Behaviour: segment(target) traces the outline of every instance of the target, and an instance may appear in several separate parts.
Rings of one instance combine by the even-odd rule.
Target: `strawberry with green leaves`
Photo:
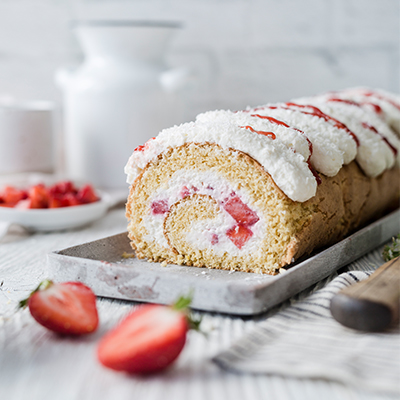
[[[49,280],[45,280],[34,290],[28,298],[20,302],[20,307],[28,306],[31,314],[38,323],[51,330],[61,334],[78,335],[92,333],[97,329],[99,321],[96,304],[96,298],[92,290],[87,286],[79,282],[74,282],[54,283]]]
[[[192,299],[182,297],[172,306],[154,305],[143,305],[129,315],[115,328],[104,337],[99,344],[97,353],[99,361],[105,366],[114,370],[138,374],[143,374],[157,372],[163,370],[175,361],[184,347],[188,330],[199,328],[200,321],[195,321],[189,317],[187,309]]]

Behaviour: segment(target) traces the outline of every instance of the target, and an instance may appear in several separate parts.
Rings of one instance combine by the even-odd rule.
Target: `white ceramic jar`
[[[64,69],[57,73],[56,80],[63,89],[64,99],[64,127],[66,172],[71,179],[89,181],[99,187],[116,189],[126,187],[124,167],[130,155],[135,148],[158,134],[161,129],[183,122],[181,90],[187,79],[186,70],[169,70],[164,61],[165,51],[171,36],[180,26],[175,23],[138,22],[130,21],[88,21],[75,24],[74,29],[85,55],[85,60],[80,67],[72,71]]]

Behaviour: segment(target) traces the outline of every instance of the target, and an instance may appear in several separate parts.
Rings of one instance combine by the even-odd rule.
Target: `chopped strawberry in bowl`
[[[19,224],[30,230],[37,231],[47,231],[60,230],[74,228],[85,225],[103,216],[109,207],[109,201],[107,195],[103,193],[101,195],[95,190],[91,184],[86,184],[79,186],[70,181],[60,181],[50,185],[46,185],[42,183],[35,184],[28,187],[18,188],[11,185],[0,188],[0,221]]]

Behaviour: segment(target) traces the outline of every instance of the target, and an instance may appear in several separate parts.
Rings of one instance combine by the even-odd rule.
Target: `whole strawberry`
[[[99,361],[105,366],[114,370],[139,374],[143,374],[161,371],[174,362],[181,352],[185,344],[187,332],[190,328],[198,329],[200,322],[191,320],[187,313],[187,307],[190,303],[191,298],[180,298],[173,307],[158,305],[143,305],[129,315],[115,328],[104,337],[99,344],[97,353]]]
[[[55,332],[62,334],[78,335],[91,333],[96,330],[99,322],[96,304],[96,298],[92,290],[87,286],[79,282],[74,282],[54,283],[49,280],[45,280],[34,290],[28,298],[20,302],[20,307],[28,306],[31,314],[36,321],[45,327]]]

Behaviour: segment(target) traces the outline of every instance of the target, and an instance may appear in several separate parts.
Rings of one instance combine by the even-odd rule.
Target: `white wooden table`
[[[158,375],[146,377],[135,377],[105,369],[98,363],[95,353],[97,344],[101,336],[134,307],[133,303],[108,299],[97,299],[101,323],[98,331],[91,336],[75,338],[62,338],[46,330],[34,321],[27,310],[15,311],[18,301],[26,296],[46,275],[46,253],[116,234],[127,229],[123,208],[110,211],[104,218],[85,228],[73,231],[21,236],[8,236],[0,245],[0,399],[9,400],[25,399],[36,400],[141,399],[149,400],[158,399],[190,400],[201,399],[214,400],[259,399],[335,399],[339,400],[362,399],[395,399],[391,397],[369,393],[329,381],[286,378],[282,376],[236,374],[223,371],[211,362],[211,357],[226,348],[237,338],[267,316],[246,319],[217,314],[203,313],[203,325],[211,333],[206,337],[196,332],[189,332],[187,345],[178,360],[172,368]]]

